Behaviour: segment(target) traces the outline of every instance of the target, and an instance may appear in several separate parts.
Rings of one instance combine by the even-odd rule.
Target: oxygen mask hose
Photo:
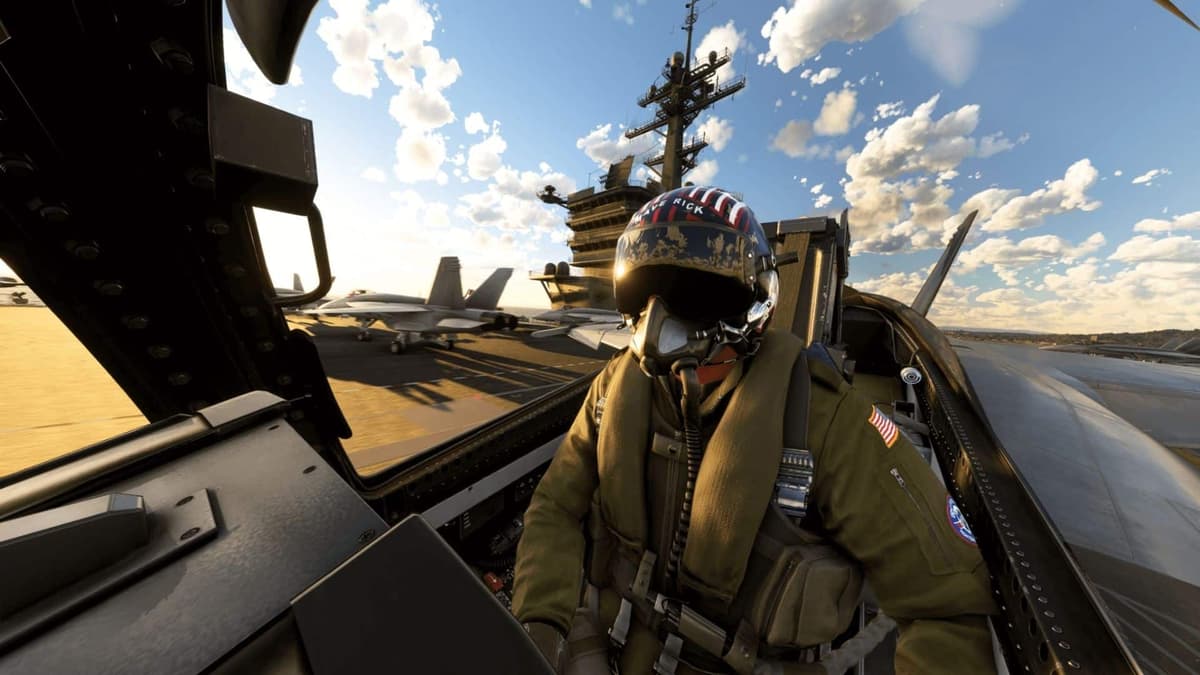
[[[681,410],[684,422],[684,432],[686,447],[686,481],[678,519],[668,559],[667,572],[668,583],[674,583],[678,588],[678,574],[681,557],[687,540],[693,498],[703,452],[703,446],[701,436],[700,403],[702,389],[697,372],[698,362],[696,358],[684,358],[673,363],[671,367],[672,374],[678,378],[681,385]]]

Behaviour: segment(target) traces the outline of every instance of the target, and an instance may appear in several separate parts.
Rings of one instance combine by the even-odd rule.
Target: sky
[[[746,77],[746,88],[703,114],[691,127],[711,144],[686,180],[741,192],[761,221],[849,211],[852,245],[850,285],[910,302],[958,221],[979,208],[977,223],[929,317],[942,326],[1087,332],[1200,327],[1200,131],[1200,92],[1185,76],[1200,66],[1200,35],[1149,0],[1001,1],[981,0],[704,0],[696,27],[694,52],[729,49],[733,57],[720,78]],[[657,78],[671,52],[684,50],[684,0],[521,0],[432,4],[418,0],[336,0],[319,3],[305,29],[289,84],[275,88],[258,73],[226,18],[225,50],[229,89],[313,120],[320,184],[316,200],[323,213],[337,293],[363,287],[382,292],[426,293],[439,255],[458,255],[468,289],[499,265],[517,269],[501,303],[524,308],[549,304],[528,273],[569,257],[562,209],[538,202],[536,192],[549,183],[565,194],[594,184],[610,162],[655,151],[655,135],[629,142],[621,132],[653,116],[635,101]],[[315,283],[305,229],[291,217],[259,212],[268,263],[276,285],[290,285],[292,271]]]

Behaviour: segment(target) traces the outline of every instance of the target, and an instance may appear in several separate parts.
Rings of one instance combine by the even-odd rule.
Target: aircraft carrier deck
[[[449,351],[436,346],[418,346],[399,356],[389,352],[390,332],[374,328],[375,340],[364,343],[353,339],[357,330],[351,321],[338,318],[317,323],[310,317],[289,317],[291,325],[312,334],[334,392],[355,435],[343,443],[360,472],[370,474],[401,461],[603,366],[611,352],[593,350],[564,337],[533,340],[526,330],[467,335]],[[8,474],[140,426],[146,421],[121,390],[47,308],[0,306],[0,335],[4,335],[4,349],[0,351],[0,369],[4,386],[0,394],[0,475]]]

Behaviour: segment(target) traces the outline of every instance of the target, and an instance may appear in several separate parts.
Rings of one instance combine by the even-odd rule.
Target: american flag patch
[[[869,419],[869,423],[879,432],[887,448],[892,447],[899,435],[898,429],[894,423],[876,407],[872,405],[872,413]]]

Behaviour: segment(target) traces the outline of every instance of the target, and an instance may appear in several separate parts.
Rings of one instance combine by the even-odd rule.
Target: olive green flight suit
[[[995,672],[986,615],[994,613],[986,568],[975,546],[958,533],[948,520],[948,494],[903,434],[888,439],[872,421],[873,406],[826,364],[809,359],[811,377],[808,443],[815,467],[808,508],[817,512],[826,535],[860,563],[883,611],[901,627],[894,664],[898,673],[984,673]],[[519,621],[547,623],[567,634],[580,601],[581,573],[585,558],[585,528],[600,481],[597,465],[597,403],[602,391],[607,399],[621,394],[608,386],[621,359],[627,355],[623,351],[597,376],[580,411],[538,487],[525,516],[525,530],[519,545],[512,607]],[[635,625],[622,655],[623,673],[649,672],[662,647],[656,636]],[[655,396],[651,414],[654,429],[675,425],[677,414],[660,394]],[[668,513],[651,513],[651,534],[663,528],[652,523],[675,520],[677,508]],[[617,608],[607,601],[600,609],[602,629],[610,625]],[[753,358],[749,368],[779,367]],[[715,408],[712,400],[705,400],[705,408]]]

